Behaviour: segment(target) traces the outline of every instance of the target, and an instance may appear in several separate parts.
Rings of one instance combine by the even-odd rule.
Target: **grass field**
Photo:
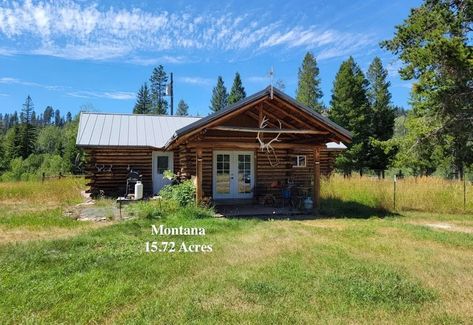
[[[105,223],[97,230],[97,224],[72,221],[62,216],[61,211],[68,205],[78,202],[77,191],[84,185],[79,181],[69,181],[50,186],[46,195],[27,188],[38,184],[0,184],[0,209],[7,212],[0,216],[0,251],[0,323],[189,323],[204,324],[227,323],[318,323],[467,324],[473,322],[473,273],[471,269],[473,258],[473,215],[436,213],[425,211],[402,211],[379,219],[377,211],[386,211],[380,199],[369,194],[376,186],[354,179],[363,194],[354,194],[346,189],[354,184],[340,183],[338,193],[334,184],[325,184],[323,195],[327,213],[335,213],[338,218],[290,221],[233,220],[208,218],[192,219],[195,213],[204,216],[204,212],[191,209],[179,210],[171,206],[145,205],[136,208],[142,214],[139,218],[127,221]],[[214,245],[212,253],[145,253],[145,242],[154,240]],[[149,227],[154,225],[205,227],[206,237],[153,236]],[[6,187],[15,189],[17,195],[3,193]],[[449,228],[433,227],[449,224]],[[46,190],[43,184],[37,190]],[[145,218],[152,214],[156,219]]]
[[[473,214],[473,187],[470,182],[466,182],[466,206],[464,206],[464,185],[462,181],[454,180],[448,180],[436,177],[407,177],[396,181],[396,211],[417,211],[439,213],[466,213]],[[333,212],[338,213],[343,209],[347,213],[366,215],[374,210],[383,211],[394,211],[394,188],[393,179],[379,180],[373,177],[362,177],[354,176],[348,179],[335,175],[328,180],[324,180],[321,186],[321,195],[324,201],[323,206],[327,213]]]

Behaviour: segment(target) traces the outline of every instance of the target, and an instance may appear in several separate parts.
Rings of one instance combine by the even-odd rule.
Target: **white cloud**
[[[71,59],[105,60],[123,58],[132,63],[146,65],[160,63],[181,63],[185,58],[173,54],[180,50],[195,50],[211,52],[225,51],[233,54],[237,51],[256,52],[271,50],[277,47],[286,48],[302,48],[320,51],[320,59],[348,54],[376,44],[370,36],[330,29],[322,29],[316,26],[285,25],[282,21],[273,21],[266,23],[249,14],[243,15],[234,15],[229,13],[211,14],[195,14],[185,10],[178,13],[161,12],[146,12],[140,9],[116,9],[112,7],[105,9],[96,5],[88,5],[67,0],[33,2],[27,0],[22,3],[5,1],[0,4],[0,38],[12,42],[17,52],[54,56]],[[145,52],[151,54],[160,53],[161,60],[139,56],[136,52]]]
[[[15,52],[17,51],[11,50],[13,49],[0,48],[0,56],[11,56],[17,53]]]
[[[177,82],[178,81],[189,84],[201,86],[210,86],[213,80],[208,78],[196,77],[188,76],[184,76],[182,77],[177,78]]]
[[[111,92],[107,92],[85,91],[73,91],[71,92],[67,92],[67,95],[74,97],[83,98],[102,98],[118,100],[130,100],[135,99],[136,94],[132,92],[115,91]]]
[[[151,65],[164,64],[168,63],[177,64],[188,63],[189,59],[183,56],[175,56],[165,55],[160,57],[152,58],[138,57],[134,57],[129,60],[130,63],[147,66]]]
[[[6,97],[11,95],[4,93],[0,93],[1,98],[2,97]]]
[[[34,82],[26,81],[15,78],[9,77],[1,77],[0,80],[0,84],[16,84],[20,85],[27,86],[37,87],[49,90],[60,90],[65,88],[61,86],[42,84]]]
[[[19,79],[10,77],[0,77],[0,84],[20,85],[22,86],[43,88],[52,91],[64,91],[68,95],[73,97],[88,98],[104,98],[118,100],[129,100],[134,99],[136,95],[134,92],[120,91],[94,91],[78,90],[74,90],[70,87],[54,85],[43,84]]]
[[[31,51],[30,54],[53,56],[67,59],[78,60],[86,59],[91,60],[104,60],[122,57],[128,53],[131,50],[120,45],[104,44],[91,44],[75,45],[69,44],[62,48],[54,45],[47,45]]]

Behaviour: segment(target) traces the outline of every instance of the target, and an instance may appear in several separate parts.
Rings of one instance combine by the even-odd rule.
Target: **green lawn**
[[[322,196],[326,214],[338,217],[300,221],[229,220],[209,218],[206,209],[177,209],[175,204],[137,204],[130,209],[137,217],[132,220],[95,223],[75,221],[63,216],[64,208],[81,201],[79,190],[84,187],[82,180],[64,180],[57,183],[0,183],[0,324],[35,323],[194,323],[198,324],[227,323],[308,323],[469,324],[473,323],[473,216],[469,214],[434,214],[427,212],[401,212],[393,217],[375,201],[366,201],[374,195],[357,196],[341,187],[325,187],[330,193]],[[212,253],[145,253],[145,243],[152,240],[192,244],[212,244]],[[207,232],[206,237],[152,236],[151,224],[158,225],[204,227]],[[112,203],[106,200],[97,203],[101,206]]]
[[[34,240],[0,245],[0,311],[1,323],[103,323],[309,323],[417,323],[452,324],[473,322],[473,273],[471,269],[473,258],[473,235],[465,232],[437,230],[427,227],[427,223],[446,223],[467,229],[473,228],[471,216],[436,215],[411,213],[395,217],[362,219],[332,219],[301,221],[272,221],[205,219],[193,220],[178,214],[162,220],[139,219],[113,224],[103,228],[85,230],[67,238]],[[213,244],[213,253],[145,253],[145,242],[153,240]],[[151,235],[150,224],[206,227],[206,237],[163,237]],[[73,228],[66,222],[60,222],[55,227]]]

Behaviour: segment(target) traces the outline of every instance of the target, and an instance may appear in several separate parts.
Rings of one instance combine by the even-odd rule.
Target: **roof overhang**
[[[350,143],[352,138],[351,133],[342,127],[338,125],[326,117],[314,111],[314,110],[299,103],[291,97],[276,88],[269,86],[261,91],[250,96],[234,104],[229,106],[222,110],[212,114],[177,130],[166,144],[164,148],[170,148],[182,142],[205,129],[212,127],[232,117],[239,112],[243,112],[259,103],[267,100],[271,100],[275,97],[298,109],[308,117],[315,120],[327,130],[335,136],[335,142],[341,142]]]

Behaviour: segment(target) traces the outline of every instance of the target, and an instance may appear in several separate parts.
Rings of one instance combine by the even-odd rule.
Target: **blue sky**
[[[76,114],[82,106],[105,112],[131,112],[136,98],[136,92],[142,83],[148,79],[153,67],[158,64],[164,64],[166,72],[174,72],[175,88],[175,103],[182,98],[189,104],[191,114],[207,115],[211,92],[218,75],[223,75],[226,86],[230,88],[235,72],[239,70],[248,95],[262,89],[270,83],[268,73],[273,65],[276,79],[283,79],[288,95],[294,96],[297,83],[297,70],[305,53],[311,50],[318,59],[325,104],[329,104],[333,80],[341,62],[352,55],[365,71],[374,56],[379,56],[389,71],[394,103],[407,108],[411,82],[401,80],[397,73],[400,63],[393,55],[379,48],[378,43],[382,40],[392,37],[395,25],[402,23],[411,8],[419,5],[421,1],[383,1],[375,0],[353,1],[250,1],[111,1],[91,2],[82,1],[28,1],[22,2],[0,1],[0,114],[20,110],[27,94],[31,95],[37,112],[42,112],[48,104],[64,112],[70,111]]]

